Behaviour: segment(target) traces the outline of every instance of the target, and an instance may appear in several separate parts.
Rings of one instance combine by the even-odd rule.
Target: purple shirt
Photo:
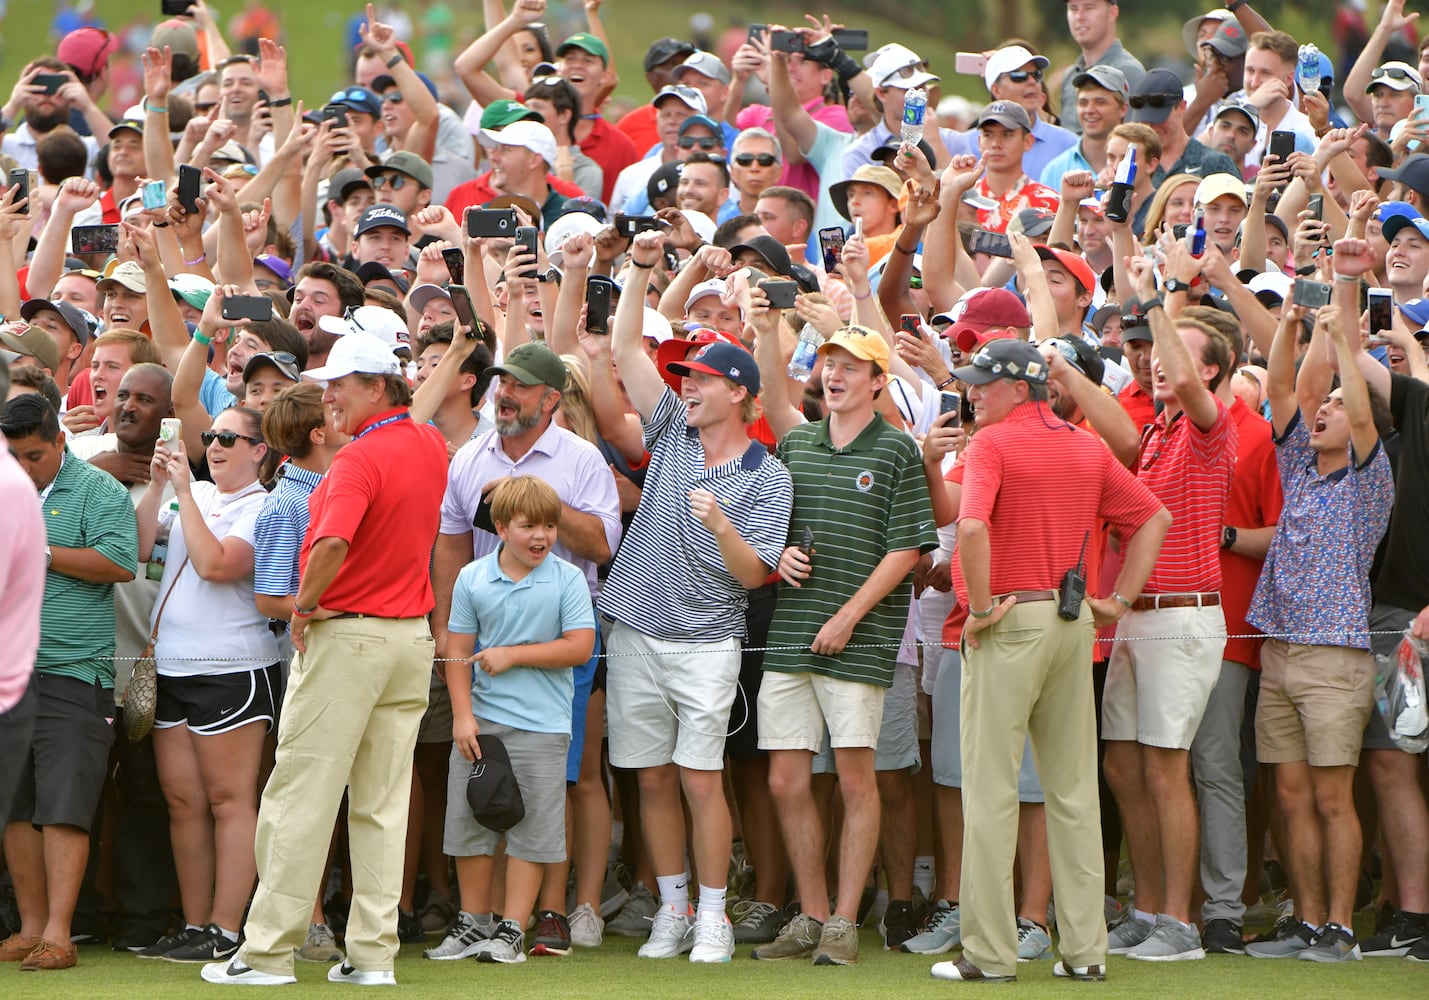
[[[1284,497],[1283,509],[1246,619],[1260,630],[1297,644],[1342,646],[1369,650],[1368,617],[1371,605],[1370,570],[1378,544],[1387,527],[1394,498],[1393,474],[1383,447],[1377,441],[1369,458],[1358,464],[1352,448],[1349,466],[1325,476],[1319,476],[1307,426],[1298,411],[1276,446]]]
[[[0,521],[0,635],[6,636],[6,655],[0,658],[0,715],[13,709],[25,692],[33,672],[40,639],[41,606],[45,589],[46,572],[44,555],[46,531],[33,482],[10,453],[4,437],[0,434],[0,508],[7,513]]]

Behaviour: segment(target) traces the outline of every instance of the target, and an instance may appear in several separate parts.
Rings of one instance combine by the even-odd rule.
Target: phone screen
[[[1393,308],[1391,294],[1388,290],[1370,289],[1368,299],[1369,336],[1374,337],[1383,335],[1392,325],[1392,312]]]

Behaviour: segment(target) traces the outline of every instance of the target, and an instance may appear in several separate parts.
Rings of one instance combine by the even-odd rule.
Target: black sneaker
[[[1417,944],[1425,938],[1425,915],[1398,911],[1383,930],[1376,933],[1361,943],[1361,953],[1367,957],[1403,957]]]
[[[568,956],[572,948],[569,923],[566,916],[550,910],[541,910],[537,915],[534,938],[530,953],[537,956]]]
[[[425,941],[426,935],[420,919],[415,913],[399,909],[398,926],[398,935],[400,943],[416,943]]]
[[[111,940],[111,948],[117,952],[139,952],[155,944],[165,937],[173,923],[170,913],[160,912],[141,914],[125,914],[117,931]]]
[[[1422,939],[1409,950],[1405,957],[1410,961],[1424,963],[1429,963],[1429,938]]]
[[[911,901],[890,901],[879,926],[883,934],[884,950],[899,951],[903,943],[918,934],[919,928],[917,917]]]
[[[1345,961],[1357,961],[1361,959],[1362,953],[1352,932],[1340,924],[1329,922],[1321,930],[1314,944],[1299,955],[1297,959],[1326,963],[1335,963]]]
[[[144,959],[155,959],[162,958],[169,952],[179,947],[187,944],[203,935],[203,929],[183,927],[174,933],[160,938],[155,942],[137,952],[138,957]]]
[[[229,939],[216,924],[209,924],[187,943],[173,949],[162,956],[162,960],[179,963],[197,963],[222,962],[232,957],[238,949],[239,941]]]
[[[1228,954],[1244,954],[1244,943],[1242,933],[1242,926],[1226,918],[1217,918],[1207,922],[1202,933],[1203,948],[1207,953]]]

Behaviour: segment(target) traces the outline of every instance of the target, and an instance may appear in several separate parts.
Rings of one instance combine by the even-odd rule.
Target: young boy
[[[544,864],[565,860],[565,763],[571,730],[573,668],[591,658],[595,639],[595,624],[588,586],[580,569],[552,554],[562,507],[554,488],[534,476],[514,476],[499,484],[491,493],[491,516],[501,544],[497,551],[462,568],[453,591],[446,681],[453,701],[453,747],[450,762],[444,851],[455,858],[462,908],[450,933],[464,947],[435,949],[451,960],[474,955],[482,962],[525,962],[524,931],[539,893]],[[490,901],[494,851],[502,835],[478,824],[466,807],[465,785],[479,752],[478,733],[498,736],[506,746],[525,807],[525,818],[507,832],[504,920],[493,927]]]

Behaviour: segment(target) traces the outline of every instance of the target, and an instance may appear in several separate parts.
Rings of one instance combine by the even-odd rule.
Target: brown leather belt
[[[362,613],[350,612],[342,612],[323,620],[361,619],[379,617],[374,615]]]
[[[1182,608],[1216,607],[1221,605],[1221,595],[1215,591],[1204,593],[1150,594],[1141,596],[1133,602],[1131,610],[1136,611]]]
[[[1060,597],[1058,590],[1036,590],[1032,591],[1015,591],[995,596],[993,600],[993,605],[999,605],[1009,597],[1015,597],[1018,603],[1029,603],[1043,601],[1058,601]]]

